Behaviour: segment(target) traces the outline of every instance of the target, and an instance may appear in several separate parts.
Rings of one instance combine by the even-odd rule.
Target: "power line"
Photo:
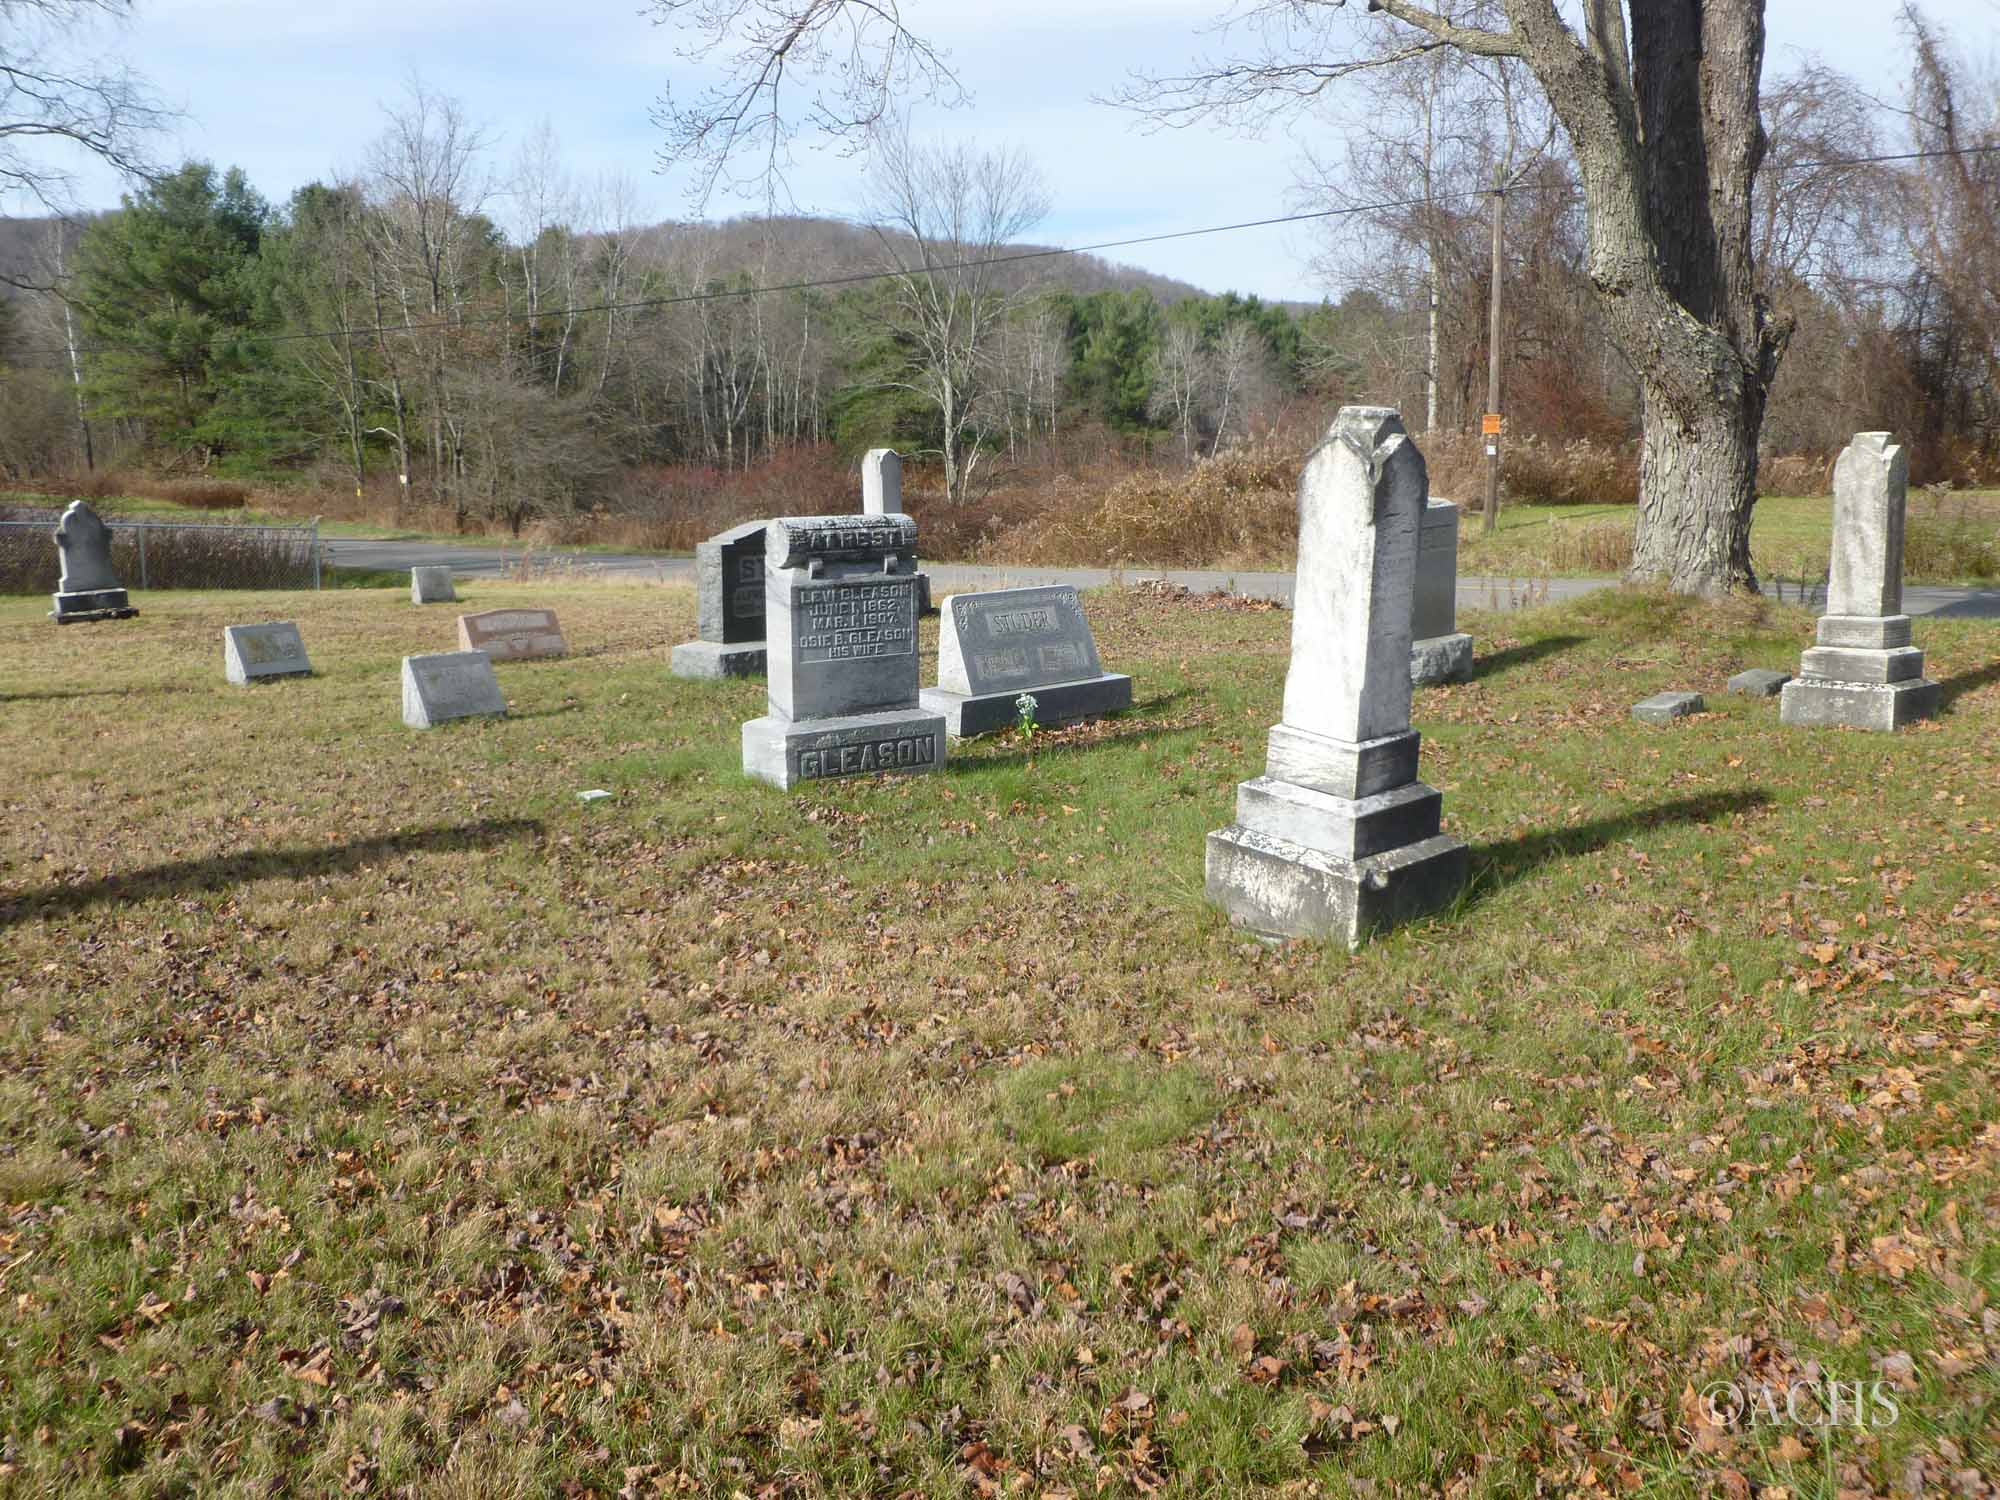
[[[957,272],[1312,221],[1489,196],[1501,189],[1477,188],[1253,219],[1076,246],[1038,249],[906,269],[859,272],[788,282],[577,305],[538,311],[509,311],[455,319],[366,324],[350,328],[266,333],[222,332],[204,341],[210,344],[232,339],[263,344],[447,331],[472,327],[705,303]],[[1790,163],[1774,169],[1784,173],[2000,153],[2000,143]],[[65,345],[23,349],[21,353],[65,356],[72,352]],[[78,347],[78,352],[104,353],[120,346],[97,343]]]

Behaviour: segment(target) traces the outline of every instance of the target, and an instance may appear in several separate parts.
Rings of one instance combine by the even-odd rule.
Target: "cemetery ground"
[[[1110,723],[959,746],[943,775],[828,782],[785,796],[740,775],[738,723],[762,712],[763,683],[674,680],[665,653],[694,627],[691,589],[471,583],[460,605],[418,609],[390,591],[140,595],[138,620],[57,630],[39,599],[0,602],[0,751],[9,770],[0,885],[0,1494],[828,1496],[1466,1494],[1983,1494],[2000,1467],[2000,1102],[1993,1087],[2000,1002],[2000,637],[1989,622],[1917,620],[1944,714],[1895,736],[1781,729],[1775,704],[1721,691],[1742,666],[1797,667],[1809,616],[1768,602],[1711,607],[1620,591],[1526,614],[1460,616],[1481,650],[1475,681],[1417,692],[1424,772],[1471,851],[1473,886],[1457,907],[1360,950],[1249,942],[1202,901],[1202,841],[1261,762],[1288,660],[1288,613],[1137,588],[1085,596],[1105,665],[1136,675],[1136,708]],[[498,668],[513,716],[416,733],[397,721],[398,658],[450,646],[453,614],[506,604],[555,607],[574,656]],[[224,624],[294,618],[320,675],[232,689],[219,669]],[[1634,700],[1679,686],[1705,691],[1710,712],[1668,730],[1631,723]],[[1714,1426],[1701,1391],[1772,1391],[1776,1420]],[[1860,1381],[1871,1404],[1828,1424],[1828,1385]]]

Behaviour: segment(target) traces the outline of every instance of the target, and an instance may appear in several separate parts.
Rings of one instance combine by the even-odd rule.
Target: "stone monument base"
[[[1845,726],[1869,731],[1892,732],[1905,724],[1934,717],[1941,707],[1941,685],[1918,676],[1887,683],[1797,679],[1785,683],[1780,694],[1780,717],[1783,724],[1810,727]]]
[[[1132,702],[1132,678],[1127,674],[1105,673],[1093,678],[1025,689],[1036,701],[1035,719],[1038,726],[1049,727],[1130,709]],[[948,733],[963,739],[1018,724],[1017,693],[962,694],[939,687],[925,687],[918,695],[923,709],[944,715]]]
[[[127,591],[121,588],[89,591],[57,592],[51,596],[55,607],[49,614],[59,623],[135,617],[139,611],[130,605]]]
[[[708,680],[765,675],[767,668],[767,648],[763,641],[725,644],[703,640],[697,640],[673,646],[670,656],[670,672],[675,676],[688,679]]]
[[[1417,685],[1469,681],[1473,674],[1473,639],[1469,634],[1456,633],[1447,635],[1416,640],[1412,643],[1411,658],[1412,683]]]
[[[918,709],[901,709],[887,712],[796,721],[769,715],[742,724],[742,761],[745,774],[787,791],[803,781],[883,772],[906,773],[936,772],[944,766],[946,747],[945,719],[941,714]]]
[[[1238,925],[1266,938],[1310,936],[1336,938],[1353,950],[1371,933],[1448,907],[1463,887],[1467,873],[1467,846],[1449,835],[1437,834],[1412,844],[1350,860],[1236,824],[1207,835],[1206,893]]]

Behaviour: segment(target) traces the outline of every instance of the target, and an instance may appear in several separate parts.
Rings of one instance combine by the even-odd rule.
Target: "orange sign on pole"
[[[1495,413],[1485,413],[1482,417],[1482,435],[1491,436],[1501,435],[1503,428],[1503,418],[1501,414]]]

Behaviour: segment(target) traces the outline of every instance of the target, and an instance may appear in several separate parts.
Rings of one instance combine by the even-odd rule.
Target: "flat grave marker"
[[[428,728],[459,718],[506,715],[506,706],[490,657],[480,650],[405,656],[402,665],[403,722],[412,728]]]
[[[554,611],[540,608],[502,608],[458,616],[457,625],[459,643],[461,651],[484,651],[495,660],[551,659],[565,657],[569,652]]]
[[[313,672],[299,630],[294,621],[227,626],[223,632],[225,677],[230,683],[242,685],[254,681],[287,676],[308,676]]]

